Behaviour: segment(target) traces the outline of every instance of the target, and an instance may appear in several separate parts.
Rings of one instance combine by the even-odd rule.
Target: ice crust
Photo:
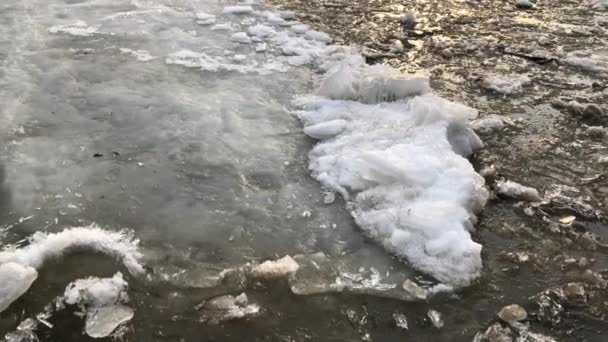
[[[112,232],[93,226],[70,228],[58,233],[51,233],[37,232],[29,239],[29,243],[26,247],[8,249],[0,252],[0,312],[7,308],[11,303],[25,293],[38,276],[37,269],[41,268],[46,260],[59,257],[73,249],[86,249],[102,253],[113,257],[121,261],[131,274],[140,274],[145,271],[139,261],[141,255],[138,250],[137,241],[132,239],[130,235],[124,232]]]

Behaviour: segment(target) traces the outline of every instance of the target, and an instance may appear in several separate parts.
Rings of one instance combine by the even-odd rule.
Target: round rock
[[[502,320],[506,322],[515,322],[524,320],[527,318],[527,314],[526,310],[519,305],[514,304],[507,306],[503,307],[498,313],[498,317]]]

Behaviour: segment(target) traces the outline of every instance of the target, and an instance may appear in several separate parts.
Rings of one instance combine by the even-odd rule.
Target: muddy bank
[[[387,63],[407,73],[425,73],[431,75],[432,88],[445,97],[479,109],[480,119],[475,125],[486,146],[473,160],[495,193],[479,221],[476,239],[484,245],[484,272],[478,284],[462,293],[462,304],[470,313],[486,311],[485,326],[490,326],[495,319],[486,313],[499,311],[503,305],[519,303],[529,311],[525,323],[560,340],[579,340],[600,341],[608,329],[606,283],[608,260],[606,210],[608,203],[607,169],[608,143],[608,114],[606,109],[608,69],[606,43],[608,16],[600,1],[535,2],[453,1],[434,0],[406,3],[395,1],[330,1],[274,0],[280,8],[294,11],[300,20],[332,35],[339,44],[359,46],[369,63]],[[506,179],[537,190],[532,196],[503,189]],[[577,294],[569,296],[563,291],[575,289]],[[521,331],[511,327],[511,333],[522,335]]]

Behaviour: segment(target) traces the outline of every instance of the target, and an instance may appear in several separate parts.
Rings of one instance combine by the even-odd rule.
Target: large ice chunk
[[[327,188],[343,194],[358,225],[371,237],[382,244],[386,249],[407,260],[415,267],[452,286],[466,286],[481,273],[481,246],[470,238],[476,219],[475,215],[485,204],[487,196],[483,178],[477,174],[466,158],[482,144],[467,122],[478,114],[471,108],[445,100],[429,92],[428,80],[423,78],[409,79],[397,76],[396,71],[384,66],[366,66],[361,57],[352,56],[331,69],[322,81],[318,96],[301,97],[295,102],[301,109],[300,116],[305,126],[305,132],[312,132],[311,136],[323,139],[310,153],[310,168],[314,177]]]
[[[4,311],[11,303],[17,299],[27,291],[38,275],[37,271],[33,268],[29,266],[24,266],[14,262],[7,262],[0,265],[0,312]]]

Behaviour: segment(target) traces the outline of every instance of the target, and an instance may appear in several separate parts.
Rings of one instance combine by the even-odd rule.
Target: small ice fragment
[[[200,12],[196,14],[197,22],[200,25],[210,25],[215,24],[216,20],[216,16],[214,15],[209,14],[202,12]]]
[[[97,338],[101,338],[109,336],[117,327],[133,318],[134,314],[133,309],[123,305],[112,305],[108,306],[105,306],[95,309],[91,314],[87,315],[85,326],[85,331],[90,337]]]
[[[533,202],[539,202],[541,199],[538,190],[534,189],[535,188],[525,186],[515,182],[509,180],[503,181],[498,181],[496,188],[498,194],[514,199],[519,200],[523,200]]]
[[[230,24],[216,24],[212,26],[211,25],[211,30],[223,31],[230,30],[232,28]]]
[[[243,44],[247,44],[251,43],[251,38],[244,32],[239,32],[231,35],[230,38],[233,41]]]
[[[263,263],[256,266],[252,269],[251,274],[256,277],[265,278],[278,278],[287,276],[295,273],[299,268],[298,263],[292,258],[288,255],[280,259],[276,260],[268,260]]]
[[[303,132],[307,135],[311,137],[319,140],[323,140],[331,138],[341,133],[345,130],[347,125],[347,121],[341,119],[337,119],[320,123],[315,125],[305,127]]]
[[[254,12],[254,10],[252,6],[244,5],[237,6],[239,5],[235,6],[228,6],[224,7],[223,12],[223,14],[230,14],[239,15],[250,14]]]
[[[30,287],[32,283],[36,280],[38,273],[34,268],[26,265],[26,266],[13,262],[8,262],[0,264],[0,312],[4,311],[13,302],[26,292]]]
[[[308,39],[326,43],[331,43],[332,39],[328,33],[322,32],[314,30],[310,30],[305,33],[305,37]]]
[[[137,165],[141,167],[145,166],[144,165],[144,163],[140,162],[138,162]]]
[[[438,329],[442,328],[444,326],[444,322],[442,321],[441,314],[441,313],[432,309],[427,312],[427,315],[431,321],[432,324]]]
[[[427,299],[428,295],[428,291],[418,285],[411,280],[409,279],[408,279],[404,281],[402,285],[403,289],[414,297],[418,299],[424,300]]]
[[[305,211],[301,213],[301,216],[305,218],[308,218],[312,216],[312,215],[311,211],[307,210],[305,210]]]
[[[267,44],[262,42],[261,43],[257,43],[255,49],[256,52],[265,52],[267,49]]]
[[[393,316],[394,322],[395,320],[395,325],[400,328],[406,330],[408,330],[408,324],[407,319],[405,315],[401,313],[394,313]]]
[[[483,82],[484,87],[499,93],[507,95],[512,94],[519,93],[523,90],[523,86],[531,83],[531,79],[524,75],[518,75],[514,74],[512,75],[490,75],[485,78]]]
[[[310,30],[310,26],[309,26],[305,24],[298,24],[291,26],[290,30],[297,34],[303,34]]]
[[[282,19],[289,20],[294,20],[296,16],[295,17],[295,12],[291,11],[280,11],[279,14]]]
[[[247,33],[251,36],[261,38],[266,38],[274,35],[276,32],[272,27],[260,24],[256,24],[258,25],[251,26],[248,28]]]
[[[243,293],[236,297],[229,295],[220,296],[203,303],[201,307],[203,311],[202,321],[208,321],[213,324],[234,319],[241,318],[258,314],[260,311],[260,307],[255,304],[249,304],[249,300],[245,293]]]

